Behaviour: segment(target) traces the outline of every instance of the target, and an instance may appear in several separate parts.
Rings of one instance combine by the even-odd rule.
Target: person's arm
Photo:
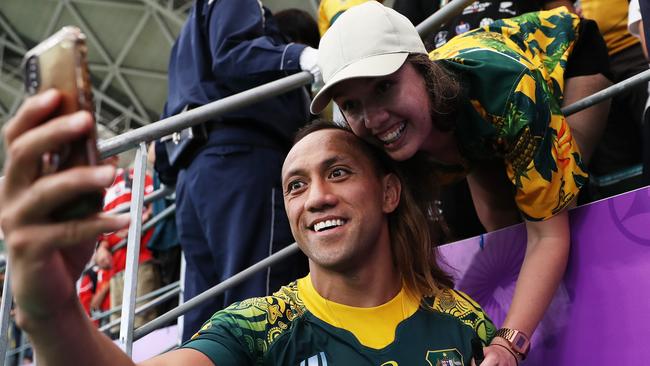
[[[502,327],[521,331],[530,337],[541,320],[555,293],[564,274],[568,258],[570,245],[570,234],[568,213],[566,210],[545,221],[534,222],[526,220],[527,235],[528,235],[526,252],[516,285],[513,299]],[[491,345],[485,349],[485,361],[480,365],[484,366],[503,365],[503,361],[512,359],[512,355],[504,348],[495,344],[508,346],[507,341],[495,336]],[[514,361],[504,365],[515,365]]]
[[[503,161],[490,161],[488,162],[482,162],[480,166],[476,166],[467,177],[468,184],[475,209],[478,217],[481,223],[488,232],[496,230],[521,222],[521,216],[517,207],[513,199],[513,189],[512,184],[507,177]]]
[[[532,99],[526,96],[537,96],[548,91],[542,87],[545,82],[538,73],[531,73],[530,77],[522,78],[515,89],[516,97],[505,115],[516,119],[503,124],[509,126],[519,126],[520,130],[515,132],[511,131],[507,146],[527,146],[535,148],[518,154],[508,151],[504,158],[506,174],[511,183],[511,202],[515,202],[526,221],[527,239],[525,255],[516,284],[514,295],[504,322],[500,327],[517,330],[531,337],[542,318],[555,293],[565,271],[570,245],[569,219],[567,210],[571,205],[587,178],[586,174],[582,169],[581,158],[575,139],[571,137],[570,128],[565,118],[558,112],[555,96],[550,94],[545,98]],[[486,358],[482,366],[505,365],[515,365],[516,361],[506,340],[496,336],[490,345],[485,349]],[[528,124],[520,123],[527,120]]]
[[[113,216],[102,214],[93,214],[83,218],[64,221],[52,221],[52,214],[62,206],[88,192],[100,192],[112,182],[115,172],[111,166],[77,167],[41,177],[40,163],[43,153],[56,150],[62,145],[78,139],[93,128],[90,114],[82,112],[46,121],[59,105],[62,99],[60,93],[50,91],[26,100],[13,118],[4,126],[4,139],[7,152],[4,180],[0,190],[3,206],[0,219],[6,242],[12,274],[11,282],[16,304],[16,322],[29,336],[40,365],[108,365],[113,366],[134,365],[133,361],[108,338],[99,332],[85,313],[76,295],[75,283],[92,254],[97,236],[101,233],[114,231],[128,225],[129,215]],[[202,366],[212,365],[208,358],[197,351],[185,351],[179,354],[174,351],[151,361],[148,365],[192,364]],[[186,356],[189,362],[180,363]]]
[[[298,44],[287,44],[278,38],[279,30],[274,38],[264,29],[271,26],[266,19],[260,2],[256,0],[220,0],[213,3],[208,14],[208,36],[212,58],[212,72],[221,80],[235,80],[244,82],[253,78],[262,78],[267,77],[273,79],[296,72],[301,71],[299,59],[302,52],[306,46]]]

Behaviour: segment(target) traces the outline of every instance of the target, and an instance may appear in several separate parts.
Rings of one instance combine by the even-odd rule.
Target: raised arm
[[[531,337],[542,318],[554,295],[564,274],[568,258],[570,245],[570,234],[568,213],[566,210],[547,220],[536,222],[526,221],[527,235],[527,245],[525,257],[518,277],[512,302],[502,327],[519,330]],[[503,346],[508,346],[506,341],[496,336],[492,341],[492,345],[485,350],[486,359],[481,366],[506,365],[515,365],[514,359]]]
[[[115,172],[112,166],[78,167],[45,176],[40,175],[40,165],[43,153],[56,150],[61,146],[82,136],[92,128],[92,118],[86,111],[46,121],[59,105],[62,96],[56,92],[50,91],[27,99],[3,130],[7,157],[5,168],[5,178],[0,191],[3,204],[0,218],[8,251],[11,273],[11,284],[16,304],[16,321],[21,328],[28,333],[40,365],[135,365],[129,357],[97,330],[85,313],[76,295],[75,283],[92,253],[98,234],[117,230],[128,225],[128,214],[120,216],[108,216],[104,214],[94,214],[84,218],[65,221],[54,221],[51,217],[55,211],[84,193],[101,190],[112,182]],[[206,366],[213,365],[205,356],[196,351],[184,351],[179,354],[171,352],[152,361],[149,365],[172,365],[168,361],[182,357],[190,357],[188,364]]]

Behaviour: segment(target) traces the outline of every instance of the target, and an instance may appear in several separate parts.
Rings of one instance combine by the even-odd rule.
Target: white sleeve
[[[631,0],[629,4],[628,17],[628,31],[637,38],[642,36],[639,33],[639,23],[642,19],[640,9],[639,0]]]

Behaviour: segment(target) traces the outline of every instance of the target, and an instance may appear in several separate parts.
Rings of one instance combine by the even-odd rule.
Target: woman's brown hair
[[[453,73],[438,62],[430,60],[429,56],[425,54],[410,54],[407,58],[406,62],[410,63],[423,78],[429,95],[431,113],[432,121],[436,128],[442,131],[452,131],[455,127],[456,112],[462,99],[463,91],[460,81]]]

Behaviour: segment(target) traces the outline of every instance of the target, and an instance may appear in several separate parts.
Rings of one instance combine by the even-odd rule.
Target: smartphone
[[[26,92],[30,95],[37,94],[51,88],[59,89],[63,96],[63,100],[59,108],[50,118],[83,110],[93,113],[92,91],[86,57],[87,51],[86,38],[79,28],[72,26],[66,26],[56,33],[27,52],[24,59],[25,83]],[[47,153],[43,156],[42,173],[47,174],[81,165],[97,165],[99,158],[96,127],[87,135],[62,147],[58,150]],[[101,193],[91,193],[84,196],[76,202],[56,211],[56,218],[61,220],[84,217],[91,213],[101,211],[103,204],[103,198]]]

